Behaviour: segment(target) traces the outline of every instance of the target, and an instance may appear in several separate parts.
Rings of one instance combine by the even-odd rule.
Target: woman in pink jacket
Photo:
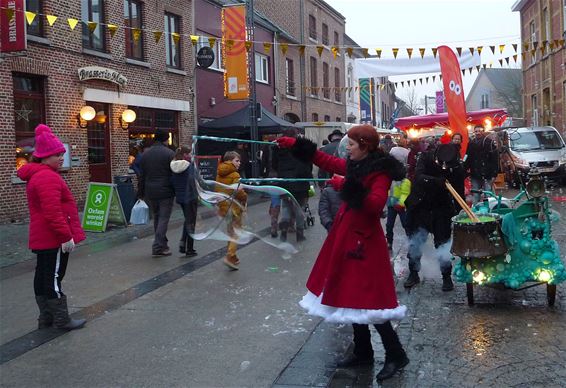
[[[83,241],[86,237],[79,220],[77,205],[67,185],[58,172],[62,164],[65,151],[63,144],[52,132],[48,126],[41,124],[35,129],[35,150],[32,155],[32,162],[20,168],[17,173],[19,178],[27,182],[26,191],[30,215],[29,238],[29,248],[38,256],[34,281],[34,291],[39,310],[38,329],[53,327],[60,329],[71,330],[82,327],[87,322],[83,319],[74,320],[69,317],[66,298],[61,289],[61,283],[65,273],[70,252],[74,249],[76,243]]]

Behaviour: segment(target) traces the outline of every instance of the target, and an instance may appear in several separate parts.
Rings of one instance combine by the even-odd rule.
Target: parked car
[[[516,183],[520,176],[525,181],[530,170],[536,167],[541,174],[550,180],[563,183],[566,182],[566,144],[560,134],[555,128],[548,126],[542,127],[534,127],[506,128],[504,131],[503,144],[510,151],[502,155],[504,172],[509,183]]]

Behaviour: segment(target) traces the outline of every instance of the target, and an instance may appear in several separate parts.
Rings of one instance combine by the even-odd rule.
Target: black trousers
[[[404,355],[404,351],[397,334],[389,321],[382,324],[375,324],[374,326],[381,338],[385,351],[387,361],[396,359],[401,357]],[[361,358],[369,358],[373,357],[373,349],[371,343],[371,336],[368,324],[353,324],[354,338],[354,354]]]
[[[197,200],[194,200],[184,204],[180,204],[183,212],[185,221],[183,227],[181,239],[180,246],[185,248],[187,252],[194,250],[194,241],[190,234],[194,234],[196,222],[198,202]]]
[[[41,250],[34,250],[33,252],[37,254],[37,258],[36,269],[34,279],[34,292],[36,296],[45,296],[49,299],[56,299],[60,298],[64,295],[62,291],[61,284],[66,271],[69,255],[69,253],[63,253],[60,247],[59,249]]]

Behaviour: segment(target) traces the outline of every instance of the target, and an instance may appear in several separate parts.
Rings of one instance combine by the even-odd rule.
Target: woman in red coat
[[[34,280],[34,292],[39,309],[38,328],[41,329],[53,326],[60,329],[71,330],[83,327],[85,319],[74,320],[69,317],[66,298],[61,289],[61,283],[65,273],[70,252],[74,249],[75,245],[86,238],[80,223],[76,203],[67,185],[57,171],[62,165],[65,148],[48,126],[41,124],[35,129],[35,150],[32,155],[32,162],[20,168],[17,173],[19,178],[27,182],[26,189],[30,214],[29,237],[29,248],[38,256]]]
[[[354,338],[354,353],[340,362],[338,366],[345,367],[373,364],[373,352],[370,339],[369,324],[373,324],[380,335],[386,351],[385,365],[376,377],[378,381],[391,377],[409,361],[389,320],[401,320],[405,315],[407,307],[398,304],[386,240],[380,222],[380,217],[387,199],[392,180],[401,180],[405,174],[404,166],[394,158],[389,156],[379,149],[379,137],[374,128],[368,125],[359,125],[348,130],[348,161],[318,151],[315,144],[304,138],[295,139],[284,137],[277,140],[279,147],[290,148],[296,157],[309,160],[326,171],[345,176],[341,183],[341,195],[343,203],[337,214],[328,236],[323,245],[307,282],[308,291],[299,304],[312,315],[319,316],[330,322],[353,324]]]

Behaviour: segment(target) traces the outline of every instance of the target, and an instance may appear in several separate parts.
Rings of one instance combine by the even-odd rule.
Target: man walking
[[[323,145],[320,150],[330,155],[337,156],[337,149],[340,142],[344,135],[339,129],[335,129],[333,132],[328,135],[328,143]],[[331,175],[326,171],[319,169],[318,174],[318,178],[323,179],[330,179]],[[325,182],[318,182],[321,189],[325,187]]]
[[[144,152],[141,161],[140,191],[139,196],[145,199],[151,209],[154,221],[154,240],[152,246],[152,257],[159,257],[171,255],[166,234],[175,196],[171,178],[172,174],[170,164],[174,157],[175,153],[164,144],[169,139],[169,133],[158,128],[156,131],[153,145]]]
[[[475,139],[469,144],[467,152],[466,167],[469,171],[471,177],[472,189],[477,190],[487,190],[492,191],[493,182],[499,171],[499,160],[496,142],[487,136],[483,127],[479,125],[474,128]],[[480,194],[474,192],[474,204],[480,201]]]

